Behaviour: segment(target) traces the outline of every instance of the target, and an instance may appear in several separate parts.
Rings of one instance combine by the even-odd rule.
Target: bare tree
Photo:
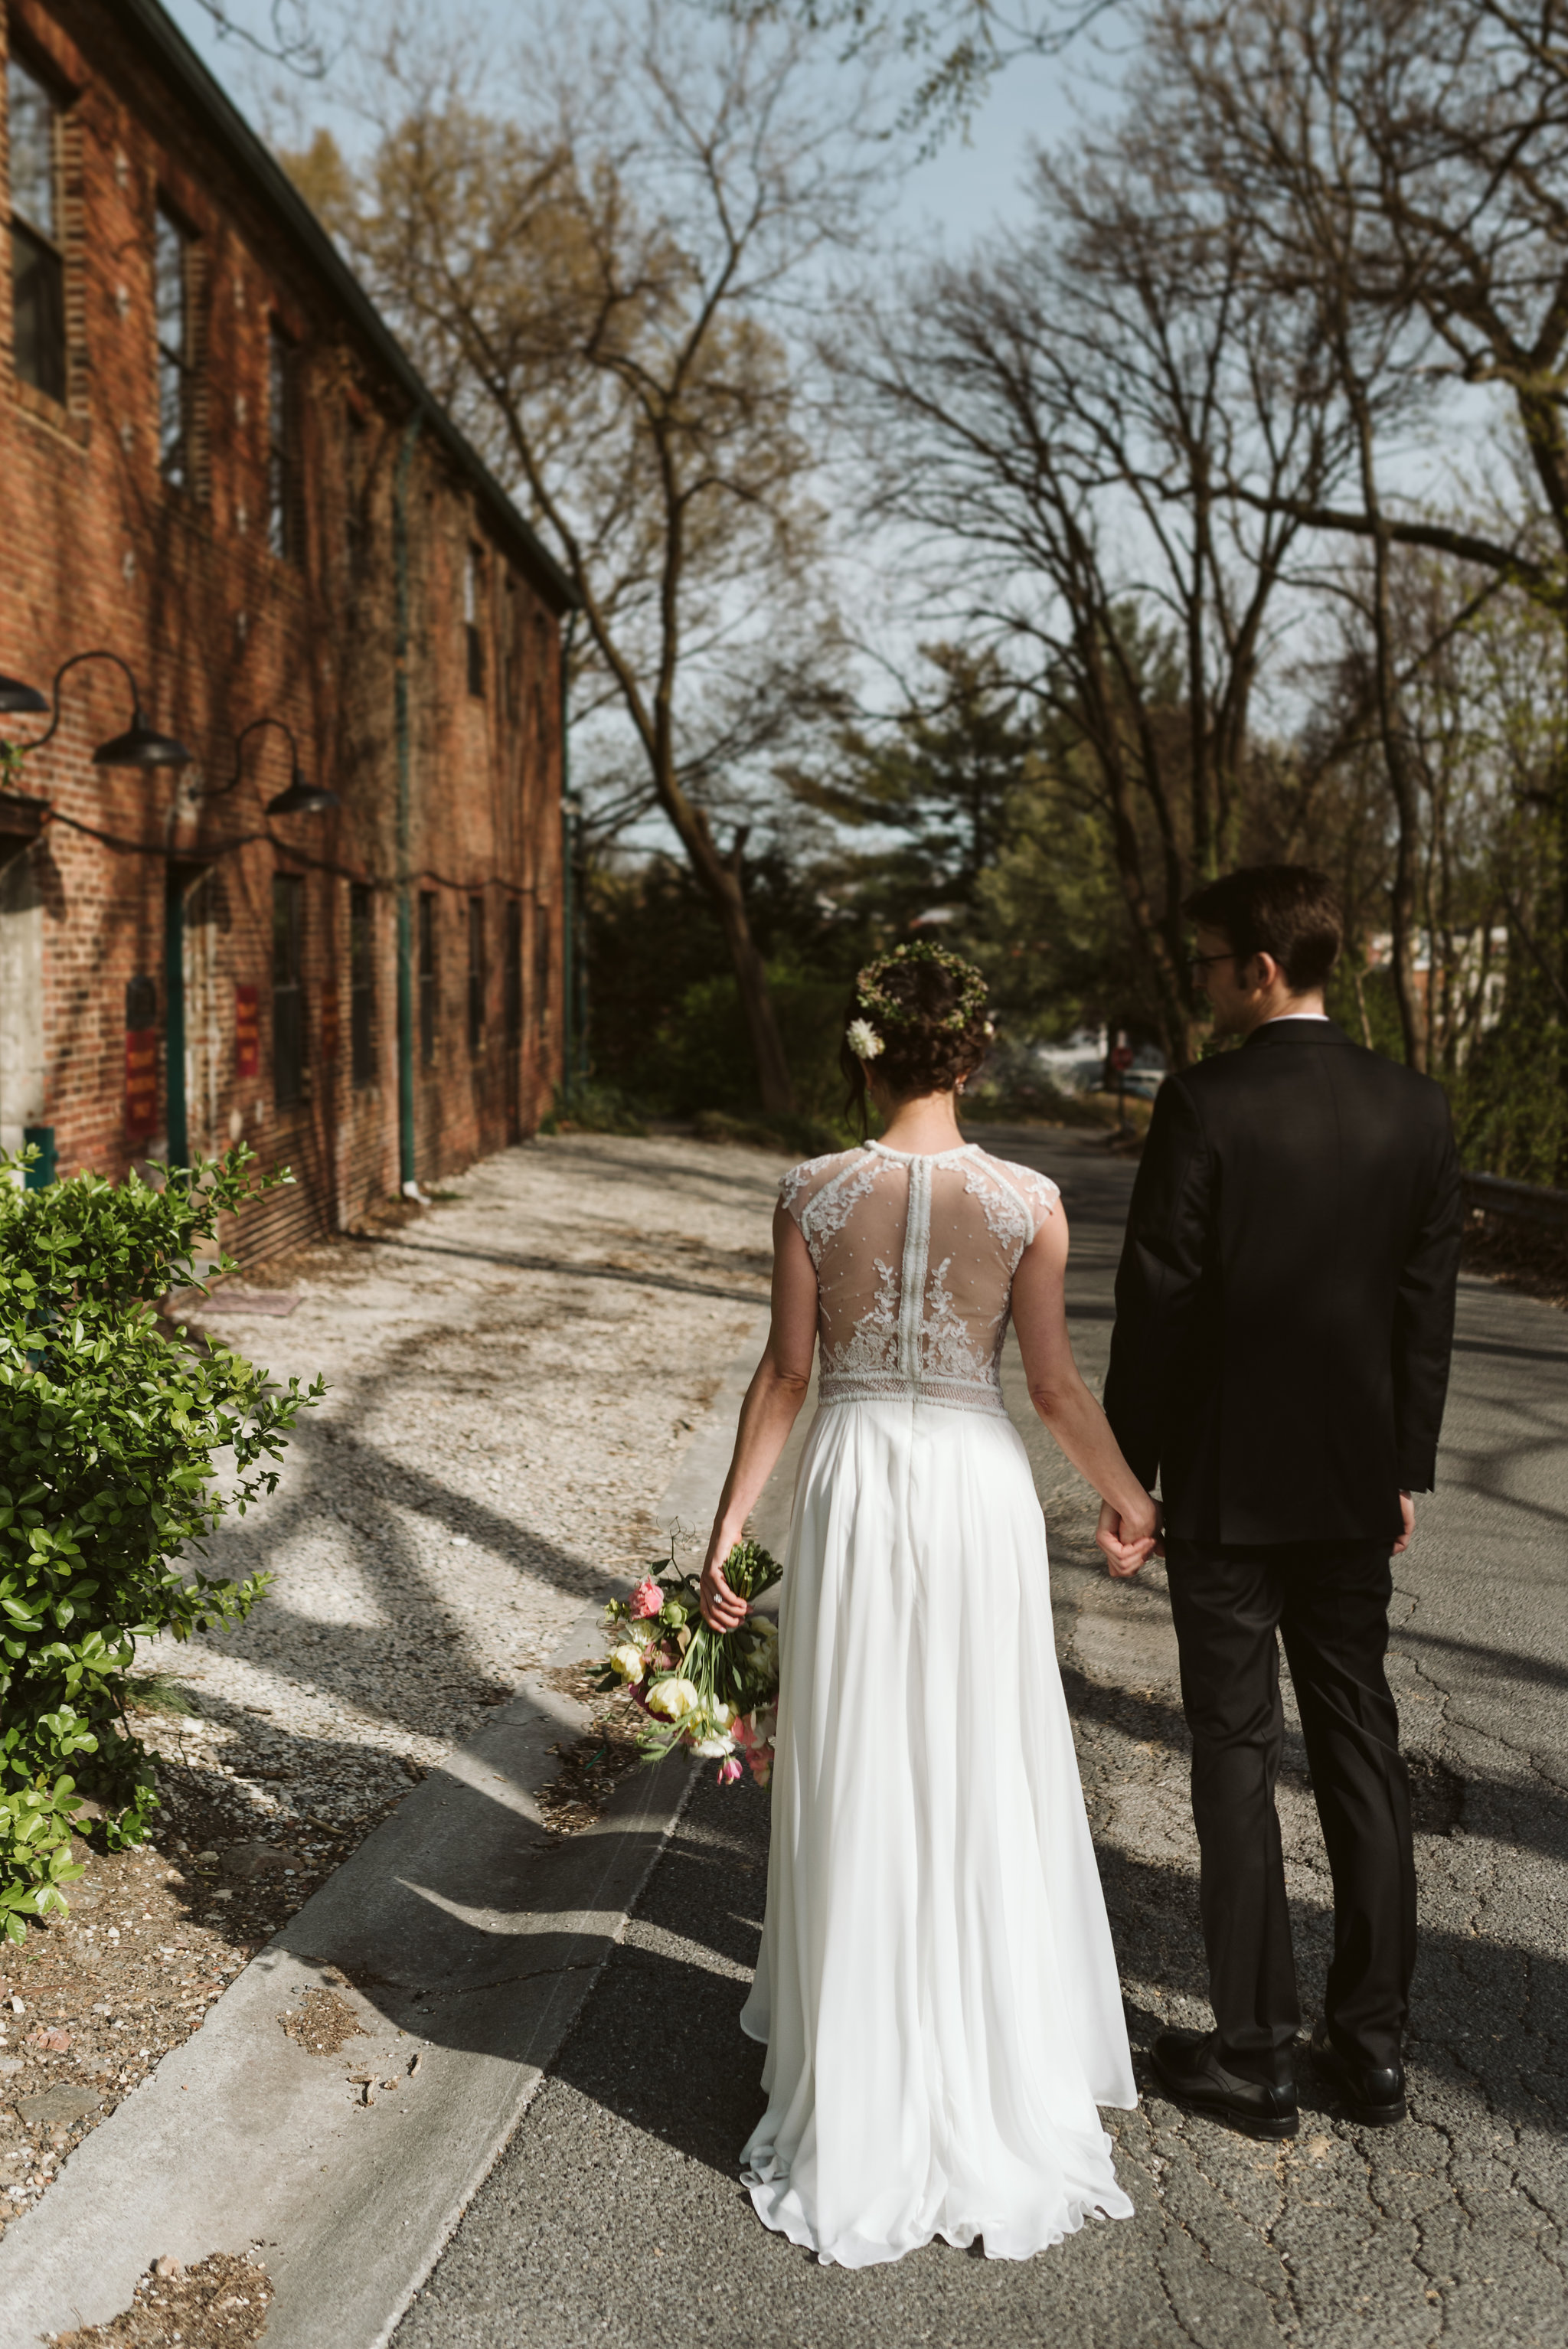
[[[327,68],[325,40],[312,21],[309,0],[268,0],[265,30],[260,31],[225,0],[196,0],[222,40],[233,41],[269,61],[312,78],[320,78]]]
[[[379,140],[365,171],[354,176],[321,140],[295,167],[438,386],[531,513],[578,589],[598,688],[629,727],[649,799],[668,821],[719,916],[736,973],[766,1109],[791,1107],[791,1081],[745,901],[743,820],[727,846],[714,829],[750,762],[779,749],[812,678],[831,657],[812,443],[803,423],[799,379],[779,321],[790,299],[806,299],[811,267],[852,232],[861,189],[846,120],[807,110],[807,36],[756,24],[716,28],[654,0],[549,77],[534,57],[532,110],[482,106],[449,72],[411,69],[398,42],[383,53]]]
[[[905,116],[934,135],[968,119],[995,76],[1016,58],[1029,55],[1056,57],[1097,23],[1115,13],[1120,0],[1012,0],[1010,6],[993,0],[718,0],[740,22],[789,16],[812,30],[838,35],[847,58],[891,47],[916,62],[920,74]]]
[[[975,624],[1011,648],[1080,771],[1091,775],[1109,825],[1121,895],[1148,968],[1168,1051],[1179,1065],[1193,1051],[1196,1008],[1184,959],[1183,895],[1236,854],[1253,776],[1254,699],[1300,528],[1292,509],[1326,495],[1353,458],[1354,445],[1303,313],[1249,293],[1247,264],[1217,209],[1190,202],[1135,121],[1110,147],[1068,169],[1041,164],[1035,222],[964,268],[948,268],[881,313],[867,344],[847,343],[839,365],[859,394],[877,475],[877,509],[923,534],[927,562]]]

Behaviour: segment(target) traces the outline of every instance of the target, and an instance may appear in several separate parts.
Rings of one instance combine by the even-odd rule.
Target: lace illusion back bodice
[[[802,1232],[819,1277],[820,1402],[910,1396],[955,1408],[1002,1413],[999,1361],[1009,1317],[1012,1283],[1022,1256],[1060,1195],[1048,1178],[968,1145],[934,1156],[909,1155],[873,1142],[858,1150],[805,1162],[784,1177],[779,1198]]]

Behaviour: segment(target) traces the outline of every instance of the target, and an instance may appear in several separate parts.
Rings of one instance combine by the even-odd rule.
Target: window
[[[369,543],[366,442],[366,426],[352,407],[346,406],[344,440],[345,554],[351,585],[361,582],[366,569]]]
[[[478,1056],[483,1048],[485,1019],[485,948],[483,900],[478,896],[469,898],[468,907],[469,967],[468,971],[468,1039],[470,1056]]]
[[[468,690],[470,696],[482,698],[485,690],[484,646],[480,625],[480,615],[483,608],[483,556],[480,549],[469,544],[464,581],[464,611]]]
[[[356,884],[350,886],[350,1014],[352,1082],[356,1088],[368,1087],[375,1081],[375,979],[373,896],[370,885]]]
[[[304,1010],[303,966],[304,881],[298,876],[275,874],[273,883],[273,1031],[274,1104],[281,1110],[297,1103],[304,1095]]]
[[[418,957],[421,1058],[424,1067],[433,1067],[437,1057],[438,1004],[435,894],[428,892],[419,895],[418,908]]]
[[[533,946],[535,1016],[542,1042],[547,1042],[551,1014],[551,984],[552,966],[552,930],[551,908],[547,902],[540,901],[535,905]]]
[[[298,365],[296,349],[275,320],[269,326],[267,525],[269,550],[282,560],[299,564],[303,560],[303,535],[297,453]]]
[[[8,109],[15,365],[17,378],[63,404],[66,397],[66,326],[58,179],[59,107],[46,87],[13,54],[8,62]]]
[[[164,481],[188,492],[195,489],[193,419],[194,398],[193,330],[191,309],[191,237],[160,202],[155,215],[154,279],[158,377],[160,462]]]
[[[510,1060],[521,1050],[523,1023],[522,951],[522,906],[519,900],[511,898],[507,906],[504,969],[504,1013],[506,1050]]]

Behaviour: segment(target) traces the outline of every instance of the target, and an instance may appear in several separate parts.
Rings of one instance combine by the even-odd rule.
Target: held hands
[[[735,1538],[716,1526],[700,1579],[699,1593],[702,1616],[710,1629],[720,1635],[735,1630],[748,1617],[749,1606],[731,1589],[724,1577],[721,1562],[728,1557]]]
[[[1145,1495],[1141,1503],[1120,1512],[1109,1502],[1102,1502],[1095,1540],[1106,1556],[1109,1575],[1119,1579],[1129,1578],[1136,1573],[1150,1554],[1164,1555],[1160,1538],[1159,1508],[1151,1495]]]

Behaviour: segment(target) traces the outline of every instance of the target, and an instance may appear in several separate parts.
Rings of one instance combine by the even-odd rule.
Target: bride
[[[1095,2106],[1137,2104],[1115,1965],[1053,1642],[1045,1530],[1024,1447],[1001,1402],[997,1361],[1011,1317],[1034,1403],[1064,1451],[1109,1505],[1103,1547],[1124,1571],[1152,1548],[1156,1516],[1074,1365],[1063,1309],[1068,1235],[1054,1184],[962,1142],[954,1099],[987,1049],[983,978],[954,955],[923,943],[904,946],[859,975],[843,1058],[863,1112],[866,1084],[886,1127],[883,1140],[795,1167],[780,1186],[770,1339],[748,1393],[703,1574],[703,1612],[715,1630],[733,1630],[747,1613],[720,1570],[781,1451],[808,1387],[813,1340],[820,1340],[820,1401],[799,1468],[786,1557],[769,1875],[761,1957],[742,2027],[766,2044],[767,2110],[741,2156],[753,2203],[767,2226],[849,2268],[894,2260],[937,2236],[995,2257],[1026,2259],[1096,2215],[1130,2217]]]

